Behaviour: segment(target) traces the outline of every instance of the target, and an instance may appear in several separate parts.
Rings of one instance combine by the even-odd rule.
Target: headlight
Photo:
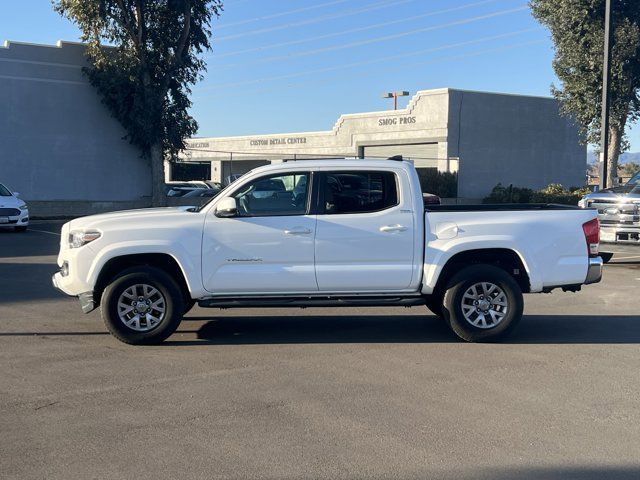
[[[19,207],[19,209],[23,211],[29,210],[28,209],[28,208],[26,204]]]
[[[78,248],[83,246],[101,237],[101,233],[97,231],[72,231],[69,235],[69,244],[70,248]]]

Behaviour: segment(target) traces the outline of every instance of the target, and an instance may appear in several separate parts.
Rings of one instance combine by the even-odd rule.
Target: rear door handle
[[[283,230],[285,231],[283,232],[288,235],[307,235],[312,233],[312,229],[297,228],[293,227],[295,228]]]
[[[406,227],[402,225],[397,224],[393,225],[388,225],[380,227],[380,231],[384,233],[402,232],[407,230],[407,227]]]

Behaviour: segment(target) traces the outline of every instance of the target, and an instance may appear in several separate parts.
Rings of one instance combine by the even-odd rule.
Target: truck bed
[[[528,204],[474,204],[464,205],[425,205],[425,212],[471,212],[476,211],[480,212],[487,211],[491,212],[498,211],[521,211],[544,210],[572,210],[581,209],[577,206],[557,204],[541,204],[532,203]]]

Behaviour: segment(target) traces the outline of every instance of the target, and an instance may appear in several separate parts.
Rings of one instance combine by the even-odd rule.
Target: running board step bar
[[[310,297],[218,297],[199,300],[198,305],[205,308],[238,308],[271,307],[283,308],[288,307],[346,307],[351,306],[358,307],[381,306],[411,306],[426,305],[423,296],[345,296],[341,297],[335,296],[312,296]]]

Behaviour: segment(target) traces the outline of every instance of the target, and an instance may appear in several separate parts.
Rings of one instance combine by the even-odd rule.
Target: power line
[[[407,31],[389,35],[343,44],[335,45],[291,54],[283,56],[274,56],[258,60],[252,63],[265,63],[282,60],[310,56],[322,53],[348,49],[396,39],[416,34],[475,22],[499,16],[510,14],[528,9],[528,6],[521,7],[499,11],[479,16],[454,21],[446,23]]]
[[[269,45],[240,50],[219,54],[215,54],[215,58],[222,58],[247,53],[262,51],[270,49],[300,44],[339,36],[397,24],[412,21],[418,19],[471,8],[489,3],[493,3],[505,0],[483,0],[477,2],[465,4],[455,7],[414,15],[408,18],[403,18],[365,26],[322,35],[273,44]]]
[[[346,2],[351,0],[332,0],[334,1],[309,6],[291,10],[254,18],[247,19],[240,21],[229,23],[223,23],[215,28],[218,30],[235,26],[242,25],[259,21],[263,21],[271,19],[303,12]]]
[[[402,67],[409,67],[433,64],[444,63],[451,61],[476,57],[490,53],[494,53],[544,43],[548,40],[545,39],[539,39],[530,41],[517,43],[504,46],[478,50],[462,54],[438,58],[422,62],[416,62],[401,64]],[[247,93],[259,93],[260,95],[271,92],[282,91],[281,87],[277,88],[262,88],[254,90],[244,91]],[[320,83],[314,81],[314,85],[331,83],[333,81],[325,81]],[[290,87],[297,84],[287,83],[286,88]],[[305,85],[310,82],[301,82],[297,85]],[[508,34],[502,35],[506,37]],[[385,59],[389,60],[390,58]]]
[[[423,33],[466,24],[488,19],[521,11],[528,9],[528,5],[516,8],[503,10],[483,15],[463,19],[445,23],[389,35],[376,37],[364,40],[299,52],[281,56],[274,56],[253,61],[252,64],[265,63],[315,55],[328,52],[353,48],[382,42],[416,34]],[[228,67],[243,66],[246,64],[234,64],[222,65],[218,67]]]
[[[218,37],[214,40],[217,42],[236,39],[275,31],[307,25],[358,14],[389,7],[409,3],[416,0],[396,0],[392,1],[387,0],[372,4],[367,7],[336,14],[327,15],[307,20],[278,25],[271,27],[243,32],[236,34],[229,35]]]
[[[482,37],[466,41],[449,44],[420,50],[362,61],[342,65],[309,70],[300,72],[239,82],[226,83],[209,86],[198,89],[199,91],[203,91],[211,89],[230,88],[261,83],[276,80],[281,80],[319,73],[323,73],[373,64],[403,58],[456,48],[475,44],[509,37],[541,29],[541,27],[534,27],[491,36]]]

